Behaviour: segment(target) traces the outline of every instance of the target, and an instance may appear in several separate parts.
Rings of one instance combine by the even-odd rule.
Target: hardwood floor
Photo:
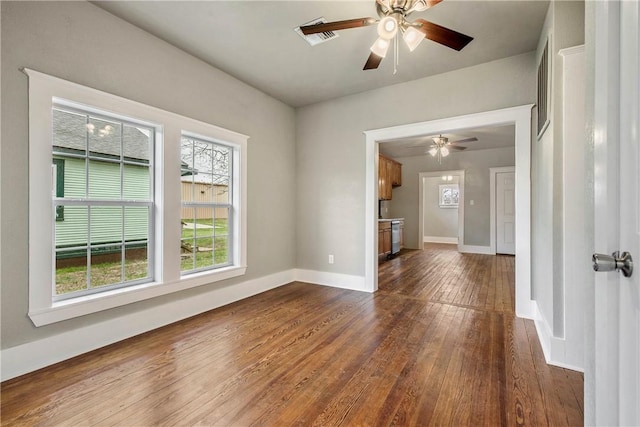
[[[546,365],[532,323],[513,316],[514,257],[460,254],[444,245],[431,245],[424,251],[408,251],[380,265],[379,292],[372,294],[294,283],[2,383],[1,396],[1,425],[233,425],[303,426],[431,425],[583,425],[582,374]]]

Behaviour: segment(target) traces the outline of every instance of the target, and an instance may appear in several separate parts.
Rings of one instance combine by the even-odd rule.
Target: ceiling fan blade
[[[371,53],[366,62],[363,68],[363,70],[377,69],[381,62],[383,58],[383,57],[377,55],[372,52]]]
[[[465,147],[452,145],[453,146],[450,146],[446,147],[450,150],[462,151],[467,149],[469,147]]]
[[[438,4],[444,0],[416,0],[412,7],[407,11],[407,14],[411,13],[415,11],[423,11],[428,9]],[[380,0],[376,1],[380,2]]]
[[[479,140],[475,137],[469,137],[471,138],[467,138],[449,142],[449,144],[453,144],[468,143],[474,142]]]
[[[413,22],[420,24],[415,27],[425,34],[425,38],[436,42],[456,50],[458,51],[462,50],[465,46],[473,40],[473,38],[464,34],[452,30],[422,19],[417,19]]]
[[[376,19],[368,17],[369,18],[361,18],[339,21],[301,26],[300,29],[304,35],[306,35],[334,31],[367,26],[376,23]]]
[[[438,4],[444,0],[425,0],[426,8],[425,10],[434,6]]]

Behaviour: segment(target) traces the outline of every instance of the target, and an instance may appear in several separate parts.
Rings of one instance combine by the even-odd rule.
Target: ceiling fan
[[[434,157],[437,155],[439,164],[442,158],[448,156],[451,150],[458,151],[462,151],[468,148],[467,147],[459,146],[456,144],[468,143],[473,142],[479,140],[475,137],[471,137],[455,141],[451,141],[446,137],[442,137],[442,135],[433,138],[434,143],[430,147],[430,148],[427,152]]]
[[[375,3],[379,19],[369,17],[301,26],[300,29],[304,35],[308,35],[361,27],[377,24],[378,38],[370,48],[371,52],[362,70],[376,69],[386,55],[392,40],[395,41],[394,49],[397,64],[398,42],[398,36],[401,32],[404,41],[412,52],[420,43],[425,38],[459,51],[474,39],[466,35],[422,19],[416,19],[412,21],[407,20],[408,16],[414,12],[423,11],[438,4],[444,0],[376,0]]]

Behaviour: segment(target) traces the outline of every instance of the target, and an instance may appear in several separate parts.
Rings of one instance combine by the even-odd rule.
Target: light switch
[[[472,206],[474,205],[474,200],[470,200],[469,204]]]

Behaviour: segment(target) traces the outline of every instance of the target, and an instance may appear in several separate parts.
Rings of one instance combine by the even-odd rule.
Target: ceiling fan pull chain
[[[399,48],[398,50],[399,45],[398,42],[399,36],[398,36],[400,32],[399,32],[395,34],[394,43],[394,69],[393,74],[394,76],[397,72],[397,68],[399,64]]]

